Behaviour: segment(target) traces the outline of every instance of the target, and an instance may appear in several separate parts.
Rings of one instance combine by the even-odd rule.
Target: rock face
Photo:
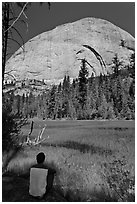
[[[129,63],[129,59],[131,55],[135,49],[135,40],[130,34],[109,22],[105,20],[94,18],[86,18],[75,22],[66,24],[59,26],[52,30],[41,34],[28,41],[25,45],[24,53],[21,48],[7,61],[6,70],[10,72],[16,79],[43,79],[52,81],[56,81],[63,78],[65,75],[69,75],[71,79],[77,77],[79,72],[80,67],[81,59],[85,58],[87,62],[87,66],[89,70],[90,76],[93,72],[95,75],[104,74],[112,72],[112,60],[115,54],[117,53],[119,59],[122,60],[124,65],[126,65]]]

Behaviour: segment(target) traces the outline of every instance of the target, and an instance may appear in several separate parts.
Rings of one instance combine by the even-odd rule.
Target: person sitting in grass
[[[54,169],[50,168],[45,164],[44,165],[45,158],[45,154],[42,152],[41,152],[36,156],[37,164],[31,167],[30,172],[30,178],[29,193],[30,195],[35,197],[42,198],[52,189],[53,185],[54,175],[56,172]]]

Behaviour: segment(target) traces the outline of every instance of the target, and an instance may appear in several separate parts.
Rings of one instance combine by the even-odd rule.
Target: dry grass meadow
[[[126,201],[125,194],[133,195],[133,184],[128,185],[126,189],[117,185],[125,186],[129,180],[133,180],[134,176],[135,162],[135,121],[73,121],[69,120],[59,121],[47,121],[36,119],[34,119],[34,129],[32,133],[32,138],[35,138],[38,134],[40,130],[46,123],[47,127],[42,137],[48,137],[43,143],[37,146],[27,146],[21,151],[18,154],[8,165],[8,172],[18,176],[28,174],[30,166],[35,163],[35,158],[38,152],[43,151],[46,155],[46,163],[55,168],[57,171],[54,182],[54,188],[68,201]],[[24,136],[28,134],[30,129],[30,124],[28,124],[21,129]],[[131,192],[129,192],[129,185],[130,187]],[[115,168],[117,164],[117,170]],[[114,172],[115,174],[115,180],[114,177]]]

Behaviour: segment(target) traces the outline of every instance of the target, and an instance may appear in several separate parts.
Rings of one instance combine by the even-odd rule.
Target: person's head
[[[40,152],[36,157],[37,163],[39,164],[44,162],[45,158],[45,154],[42,152]]]

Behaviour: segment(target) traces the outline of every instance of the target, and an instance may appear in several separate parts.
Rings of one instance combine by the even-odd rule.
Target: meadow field
[[[133,202],[134,196],[135,156],[135,121],[86,121],[76,120],[78,121],[66,120],[48,121],[35,118],[34,120],[34,128],[31,137],[33,139],[38,135],[41,128],[47,125],[42,138],[47,138],[44,142],[36,146],[25,146],[14,159],[12,159],[8,166],[8,172],[19,176],[27,174],[31,165],[35,163],[35,158],[38,152],[43,151],[46,155],[46,163],[56,169],[57,173],[54,180],[54,188],[68,201],[126,201],[130,198]],[[28,135],[30,128],[30,123],[21,128],[23,136]]]

